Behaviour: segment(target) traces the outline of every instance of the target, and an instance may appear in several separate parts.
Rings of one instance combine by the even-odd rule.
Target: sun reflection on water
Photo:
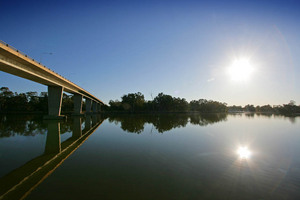
[[[246,146],[242,147],[242,146],[237,149],[237,153],[241,159],[248,159],[250,158],[252,153],[251,152],[248,148],[249,147],[244,147]]]

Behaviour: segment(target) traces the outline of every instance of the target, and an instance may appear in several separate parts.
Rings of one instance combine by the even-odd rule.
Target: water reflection
[[[263,116],[269,118],[270,118],[274,115],[271,113],[256,113],[257,116]]]
[[[44,134],[47,132],[48,124],[43,122],[45,121],[41,120],[43,119],[41,115],[0,115],[0,138],[7,137],[11,137],[19,135],[26,136],[34,136],[40,134]],[[70,120],[66,121],[60,125],[60,133],[63,134],[71,131],[72,122],[73,121]]]
[[[222,121],[226,121],[227,117],[227,114],[213,114],[205,115],[193,114],[189,115],[185,114],[167,114],[163,115],[109,115],[109,121],[117,124],[120,123],[123,130],[127,132],[135,133],[139,134],[144,131],[144,127],[146,123],[153,125],[156,130],[160,133],[166,132],[171,130],[175,128],[185,127],[189,122],[194,125],[206,126],[210,124],[217,123]]]
[[[288,117],[289,121],[293,124],[297,123],[296,122],[296,117]]]
[[[73,127],[72,125],[73,130],[72,135],[73,139],[76,139],[81,137],[82,135],[82,118],[78,116],[74,116],[73,119]],[[87,123],[87,122],[88,121],[84,122]]]
[[[254,118],[255,114],[256,113],[245,113],[245,116],[249,118]]]
[[[37,117],[32,116],[27,118],[23,116],[14,119],[8,116],[0,118],[5,135],[1,129],[0,148],[1,175],[8,174],[0,178],[0,199],[18,199],[30,194],[29,199],[81,199],[102,197],[108,199],[228,199],[300,199],[300,161],[298,156],[300,151],[299,118],[295,118],[295,124],[288,123],[291,118],[280,116],[271,117],[262,115],[249,118],[245,114],[227,115],[223,114],[207,115],[176,115],[167,114],[163,115],[128,115],[110,116],[109,121],[118,125],[106,123],[102,128],[102,134],[93,134],[88,142],[57,170],[56,169],[69,156],[88,138],[101,122],[103,118],[96,115],[84,118],[74,117],[70,120],[45,123]],[[169,130],[169,134],[147,134],[151,126],[158,132],[162,133]],[[39,151],[28,151],[28,147],[40,142]],[[27,158],[7,167],[5,161],[20,160],[20,156]],[[237,152],[237,144],[247,145]],[[17,146],[21,145],[25,148],[9,148],[13,145]],[[124,134],[124,131],[141,134]],[[24,130],[28,136],[18,132]],[[18,123],[18,130],[13,126]],[[47,181],[40,184],[46,177]],[[38,184],[37,189],[30,193]],[[54,170],[56,172],[48,177]]]
[[[249,147],[244,146],[240,146],[237,150],[237,154],[238,154],[240,159],[244,159],[246,160],[250,158],[252,153],[248,148]]]
[[[203,126],[207,126],[207,125],[216,123],[224,121],[228,120],[227,119],[227,114],[223,113],[218,113],[220,114],[215,114],[197,115],[195,115],[197,114],[190,116],[190,120],[191,124]]]
[[[8,115],[6,116],[0,115],[0,138],[7,137],[16,136],[14,135],[33,136],[38,134],[42,134],[46,133],[47,125],[42,123],[41,116],[35,115],[37,116],[17,115],[19,116],[12,115]]]
[[[62,164],[64,160],[70,156],[78,147],[82,145],[87,138],[100,126],[103,120],[100,116],[95,115],[89,116],[85,119],[80,117],[74,117],[70,120],[65,122],[57,121],[43,121],[38,118],[27,118],[28,121],[20,119],[18,129],[13,128],[13,120],[8,117],[4,117],[0,118],[7,123],[1,123],[2,128],[1,133],[1,137],[8,137],[16,134],[21,134],[22,131],[25,131],[26,135],[30,135],[39,133],[44,135],[48,129],[46,140],[45,149],[43,154],[29,161],[20,167],[0,178],[0,199],[23,199],[58,167]],[[62,143],[60,138],[62,131],[66,132],[71,130],[71,124],[73,130],[70,138],[63,142]],[[82,121],[85,121],[85,126],[82,131]],[[37,130],[29,128],[34,126]]]
[[[62,152],[61,151],[61,147],[60,130],[60,123],[57,121],[48,121],[48,130],[46,142],[45,149],[45,154],[58,153]]]

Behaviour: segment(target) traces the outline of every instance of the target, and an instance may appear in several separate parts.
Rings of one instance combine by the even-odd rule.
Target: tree
[[[3,96],[9,98],[9,97],[13,97],[14,95],[15,94],[11,91],[10,91],[8,87],[1,87],[0,90],[0,96]]]
[[[137,111],[141,111],[145,102],[144,95],[142,93],[138,92],[139,93],[131,93],[122,96],[122,105],[124,109],[125,110],[133,112]]]
[[[64,112],[73,112],[74,104],[73,100],[73,96],[65,94],[64,92],[63,94],[62,101],[62,105],[61,110]]]
[[[210,113],[227,112],[227,104],[216,101],[209,100],[209,101],[205,99],[199,99],[198,101],[194,100],[190,102],[190,107],[191,111],[195,111],[203,113]]]
[[[110,100],[109,103],[111,112],[112,111],[118,111],[122,110],[122,103],[118,100],[112,101],[114,100]]]
[[[8,87],[1,87],[0,90],[0,111],[6,110],[10,107],[8,107],[8,102],[9,104],[10,100],[14,95],[15,94],[11,91],[10,91]]]
[[[155,109],[155,110],[164,111],[170,111],[172,110],[172,106],[173,100],[172,96],[163,94],[164,93],[159,93],[158,96],[155,97],[153,101]]]
[[[249,104],[245,106],[244,109],[246,111],[251,112],[255,112],[255,108],[254,105],[251,105]]]
[[[288,105],[292,106],[296,105],[296,101],[292,100],[291,99]]]

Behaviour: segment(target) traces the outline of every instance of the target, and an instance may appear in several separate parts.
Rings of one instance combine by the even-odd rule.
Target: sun
[[[231,77],[231,80],[236,81],[248,81],[250,78],[254,70],[254,69],[248,58],[238,58],[233,61],[231,65],[228,69],[229,76]]]

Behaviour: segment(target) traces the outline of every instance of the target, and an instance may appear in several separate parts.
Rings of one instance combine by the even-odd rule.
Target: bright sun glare
[[[232,80],[237,81],[245,81],[249,80],[250,77],[253,71],[253,68],[249,60],[250,59],[244,58],[241,58],[234,60],[231,66],[230,66],[228,71],[230,76]]]
[[[246,159],[250,158],[251,154],[251,151],[246,147],[239,147],[237,151],[237,153],[241,159]]]

